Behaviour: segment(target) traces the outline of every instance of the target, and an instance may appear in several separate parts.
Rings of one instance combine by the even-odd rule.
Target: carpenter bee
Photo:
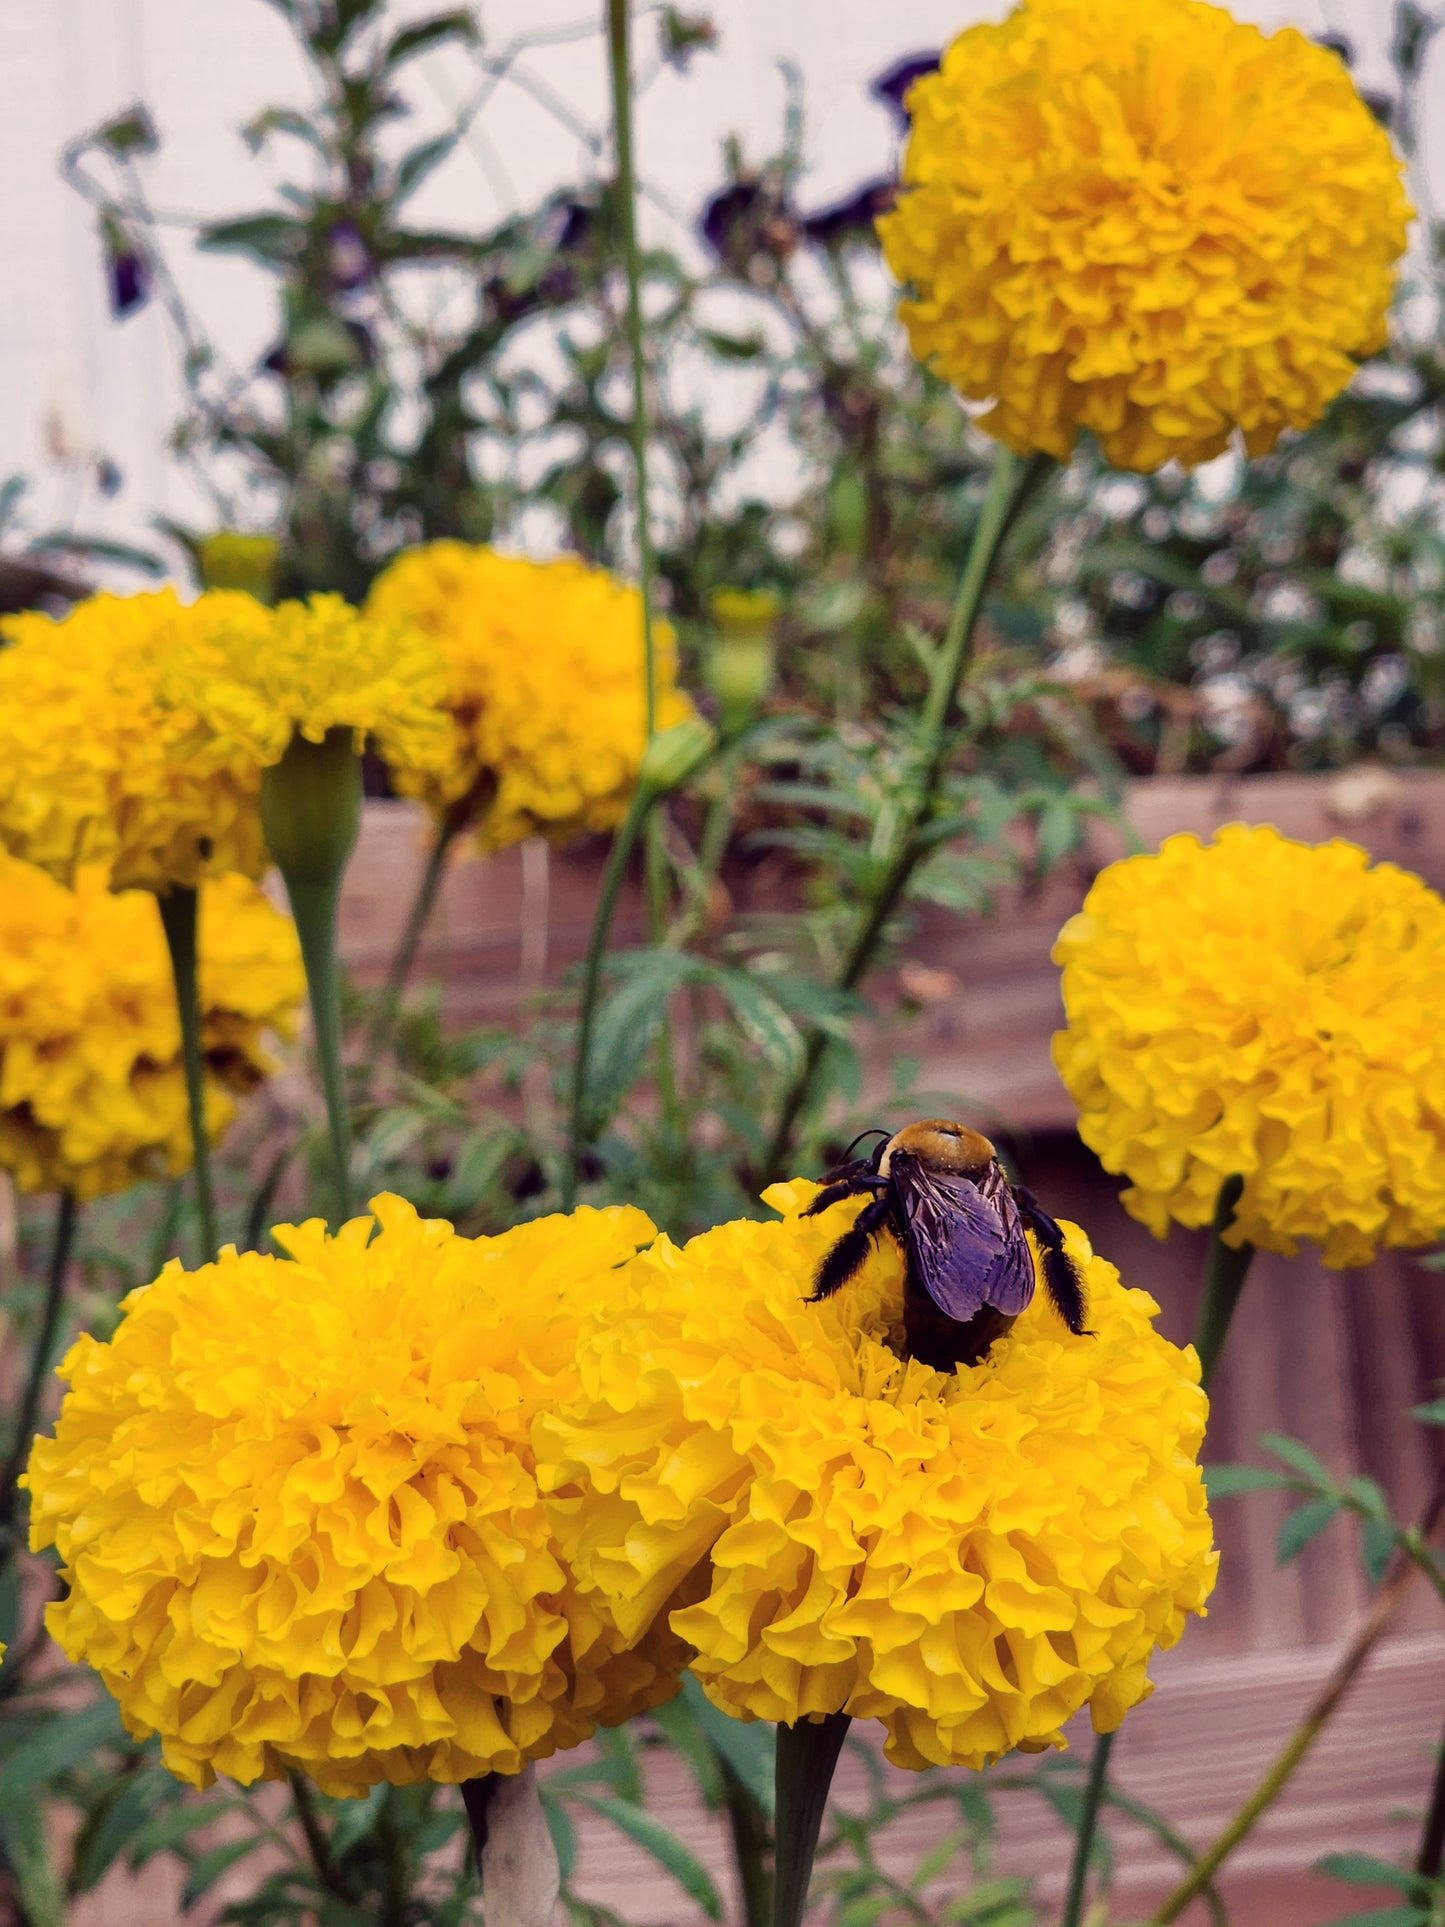
[[[1028,1305],[1035,1289],[1035,1270],[1024,1227],[1035,1233],[1049,1296],[1072,1334],[1085,1336],[1086,1301],[1080,1268],[1065,1250],[1062,1230],[1023,1186],[1010,1185],[989,1139],[957,1122],[926,1119],[896,1133],[864,1132],[881,1140],[871,1156],[843,1162],[827,1176],[807,1215],[814,1215],[847,1198],[872,1192],[872,1200],[819,1264],[811,1302],[830,1297],[859,1271],[877,1234],[887,1230],[902,1247],[906,1263],[904,1314],[907,1354],[943,1371],[978,1362]]]

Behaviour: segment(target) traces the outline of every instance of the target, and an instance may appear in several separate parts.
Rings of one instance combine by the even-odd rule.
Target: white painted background
[[[284,22],[261,0],[0,0],[0,479],[17,471],[32,477],[31,525],[72,524],[117,535],[143,534],[155,513],[187,514],[194,500],[164,447],[178,405],[172,340],[156,303],[118,325],[108,315],[102,264],[89,210],[60,179],[56,159],[67,141],[138,98],[151,104],[165,146],[148,177],[158,206],[178,214],[217,218],[266,205],[273,166],[248,154],[235,130],[267,103],[305,103],[305,77]],[[792,61],[803,73],[808,109],[809,205],[820,205],[888,165],[894,137],[889,115],[867,96],[867,81],[900,54],[939,45],[962,26],[1004,11],[999,0],[713,0],[721,47],[697,57],[686,77],[664,72],[644,97],[639,118],[640,165],[680,212],[691,211],[720,176],[719,146],[731,132],[758,158],[775,147],[784,97],[778,62]],[[516,86],[502,87],[473,138],[417,196],[416,217],[444,225],[488,224],[576,174],[582,143]],[[194,256],[181,239],[172,259],[220,345],[244,364],[275,338],[274,310],[267,278],[242,262]],[[1238,0],[1234,10],[1263,24],[1343,31],[1355,42],[1362,85],[1383,85],[1392,0]],[[524,70],[595,128],[604,120],[605,78],[601,40],[591,35],[529,54]],[[602,9],[583,0],[482,0],[477,14],[493,52],[522,30],[584,25]],[[414,63],[409,88],[422,117],[439,121],[466,92],[470,72],[444,53]],[[1445,46],[1436,45],[1426,89],[1434,107],[1424,193],[1445,205]],[[120,494],[104,502],[88,479],[96,452],[112,458],[125,478]],[[396,18],[437,10],[433,0],[393,0]],[[683,230],[655,206],[647,218],[679,240]],[[646,60],[655,31],[641,20],[638,53]]]

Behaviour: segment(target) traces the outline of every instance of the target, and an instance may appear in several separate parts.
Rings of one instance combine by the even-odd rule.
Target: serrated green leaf
[[[1291,1485],[1288,1475],[1270,1469],[1231,1464],[1204,1466],[1203,1474],[1209,1501],[1213,1503],[1218,1500],[1257,1490],[1275,1490]]]
[[[1445,1426],[1445,1399],[1439,1399],[1412,1409],[1412,1415],[1416,1420],[1429,1425]]]
[[[387,44],[380,63],[381,71],[392,72],[406,61],[448,40],[475,41],[477,32],[474,20],[465,10],[455,10],[426,18],[401,29]]]
[[[721,1921],[723,1917],[721,1898],[710,1874],[689,1847],[645,1810],[608,1796],[579,1791],[571,1797],[604,1818],[635,1842],[674,1879],[712,1921]]]
[[[802,1034],[789,1015],[758,979],[743,971],[718,968],[710,972],[710,980],[721,992],[746,1038],[774,1068],[790,1074],[801,1064],[803,1052]]]
[[[1361,1524],[1361,1556],[1367,1577],[1373,1587],[1381,1584],[1395,1551],[1398,1537],[1396,1528],[1391,1521],[1367,1517]]]
[[[155,1763],[120,1777],[108,1788],[86,1819],[74,1845],[70,1883],[74,1891],[82,1893],[92,1890],[122,1854],[128,1855],[136,1835],[158,1812],[172,1808],[180,1796],[180,1786],[165,1768]]]
[[[1276,1542],[1276,1559],[1279,1566],[1287,1565],[1317,1536],[1329,1525],[1340,1509],[1340,1502],[1335,1496],[1324,1495],[1308,1500],[1289,1515],[1280,1527]]]
[[[1325,1856],[1315,1863],[1316,1870],[1338,1881],[1356,1885],[1389,1887],[1408,1894],[1419,1884],[1419,1877],[1391,1862],[1359,1851],[1346,1851]]]
[[[1430,1927],[1430,1917],[1428,1912],[1418,1907],[1406,1904],[1354,1913],[1331,1921],[1328,1927]]]
[[[678,951],[659,947],[631,953],[624,961],[617,986],[600,1003],[595,1017],[587,1068],[587,1131],[595,1137],[601,1132],[644,1069],[647,1052],[661,1027],[669,998],[702,968],[698,961]]]
[[[1357,1476],[1349,1479],[1344,1489],[1352,1506],[1368,1519],[1390,1523],[1391,1515],[1388,1501],[1384,1492],[1376,1481],[1367,1477]]]
[[[0,1774],[0,1813],[7,1811],[11,1803],[24,1801],[50,1781],[87,1760],[97,1749],[124,1741],[124,1732],[115,1703],[107,1695],[73,1713],[53,1715],[9,1755]]]
[[[971,1830],[965,1827],[957,1827],[946,1832],[935,1845],[921,1857],[909,1879],[908,1886],[915,1893],[920,1893],[949,1867],[958,1855],[966,1849],[971,1839]]]
[[[417,189],[421,184],[452,152],[456,145],[456,138],[451,132],[419,144],[408,151],[397,163],[392,182],[392,199],[399,203]]]
[[[570,1880],[575,1869],[577,1857],[577,1840],[576,1831],[562,1801],[550,1795],[547,1785],[544,1781],[538,1787],[541,1806],[556,1851],[561,1879],[564,1884]]]
[[[727,1716],[710,1702],[694,1674],[684,1674],[682,1699],[687,1703],[705,1737],[771,1824],[775,1817],[775,1732],[768,1722],[743,1723]]]
[[[210,225],[200,231],[196,244],[202,252],[240,252],[249,254],[267,265],[288,264],[299,256],[305,244],[305,228],[303,223],[291,217],[268,212]]]
[[[1259,1445],[1313,1483],[1328,1488],[1333,1488],[1336,1482],[1333,1474],[1320,1458],[1300,1441],[1288,1435],[1273,1432],[1260,1436]]]
[[[46,1823],[45,1803],[36,1789],[0,1799],[0,1839],[16,1883],[29,1927],[64,1927],[65,1903],[58,1870],[55,1864]]]

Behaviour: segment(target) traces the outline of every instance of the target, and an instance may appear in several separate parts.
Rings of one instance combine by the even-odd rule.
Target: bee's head
[[[892,1156],[895,1151],[907,1152],[928,1166],[972,1178],[984,1172],[996,1159],[995,1147],[986,1137],[958,1122],[934,1119],[911,1124],[895,1134],[888,1142],[879,1161],[879,1172],[884,1178],[889,1175]]]

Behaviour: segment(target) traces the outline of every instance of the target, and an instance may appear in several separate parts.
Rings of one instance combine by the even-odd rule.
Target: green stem
[[[773,1916],[774,1894],[772,1859],[775,1842],[765,1810],[724,1759],[720,1766],[738,1880],[743,1906],[744,1927],[769,1927]]]
[[[445,872],[447,856],[462,827],[460,822],[445,817],[436,830],[421,879],[410,909],[402,935],[391,962],[374,1019],[368,1034],[369,1054],[373,1059],[392,1032],[421,941],[431,917]]]
[[[354,1202],[350,1167],[351,1137],[342,1060],[342,1026],[338,975],[335,956],[335,936],[340,889],[340,878],[331,886],[288,882],[288,893],[300,943],[307,982],[317,1062],[326,1111],[337,1207],[342,1222],[354,1215]]]
[[[1421,1561],[1402,1546],[1381,1589],[1317,1697],[1254,1792],[1149,1921],[1148,1927],[1168,1927],[1212,1882],[1216,1874],[1281,1793],[1375,1649],[1421,1570]],[[1445,1508],[1445,1472],[1443,1468],[1420,1523],[1405,1536],[1426,1548]]]
[[[1221,1185],[1216,1202],[1193,1343],[1200,1359],[1202,1388],[1207,1389],[1216,1370],[1245,1285],[1255,1248],[1247,1242],[1236,1248],[1224,1243],[1224,1233],[1231,1227],[1243,1186],[1243,1178],[1233,1175]],[[1115,1734],[1099,1735],[1095,1748],[1071,1866],[1067,1903],[1060,1927],[1079,1927],[1084,1903],[1088,1869],[1101,1806],[1106,1795],[1108,1770]],[[1208,1885],[1207,1876],[1198,1891]]]
[[[777,1794],[776,1858],[773,1927],[802,1927],[817,1844],[832,1778],[851,1720],[848,1714],[834,1713],[818,1721],[803,1720],[776,1728]]]
[[[1234,1248],[1224,1242],[1224,1233],[1232,1224],[1243,1186],[1243,1178],[1233,1175],[1221,1185],[1216,1204],[1194,1344],[1200,1360],[1202,1386],[1207,1390],[1216,1369],[1255,1254],[1255,1247],[1246,1242]]]
[[[889,860],[840,967],[835,987],[848,992],[856,988],[870,967],[886,928],[929,844],[923,834],[937,806],[939,787],[955,744],[951,724],[954,706],[970,661],[982,601],[1005,539],[1029,499],[1054,466],[1049,457],[1035,456],[1022,465],[1007,449],[999,450],[932,676],[921,719],[923,742],[922,775],[912,807],[903,815]],[[787,1091],[763,1163],[763,1182],[784,1176],[796,1124],[809,1103],[826,1046],[825,1033],[810,1031],[802,1064]]]
[[[625,818],[612,843],[602,880],[585,962],[574,1053],[569,1135],[561,1173],[561,1207],[564,1212],[574,1209],[585,1137],[587,1087],[590,1053],[603,960],[620,891],[635,844],[655,800],[655,791],[639,782]]]
[[[45,1298],[16,1418],[14,1436],[0,1476],[0,1567],[7,1563],[13,1550],[12,1537],[18,1494],[18,1481],[28,1458],[43,1391],[63,1311],[66,1281],[79,1214],[76,1199],[70,1191],[60,1193],[54,1231]]]
[[[177,1001],[193,1153],[193,1173],[205,1262],[214,1261],[219,1246],[209,1137],[206,1125],[204,1067],[199,988],[199,958],[198,943],[199,893],[195,888],[175,886],[157,896],[158,906],[170,956]]]
[[[617,197],[627,289],[627,329],[633,388],[631,435],[636,478],[638,539],[645,670],[646,729],[649,740],[656,731],[656,671],[652,595],[655,565],[649,515],[646,371],[641,303],[641,263],[636,230],[636,182],[634,161],[629,33],[631,0],[607,0],[606,10],[617,172]]]
[[[325,1832],[316,1809],[311,1787],[302,1774],[293,1769],[287,1776],[295,1810],[317,1876],[324,1888],[341,1901],[351,1903],[355,1898],[337,1866],[330,1841]]]
[[[342,879],[359,830],[361,805],[360,763],[351,729],[331,729],[319,744],[296,735],[280,761],[262,772],[260,802],[263,830],[287,889],[305,967],[317,1058],[327,1115],[337,1202],[343,1220],[353,1215],[350,1157],[351,1140],[341,1052],[342,1030],[335,938]]]
[[[1061,1927],[1080,1927],[1085,1900],[1089,1863],[1100,1810],[1106,1794],[1109,1762],[1115,1736],[1113,1732],[1097,1735],[1085,1790]]]

